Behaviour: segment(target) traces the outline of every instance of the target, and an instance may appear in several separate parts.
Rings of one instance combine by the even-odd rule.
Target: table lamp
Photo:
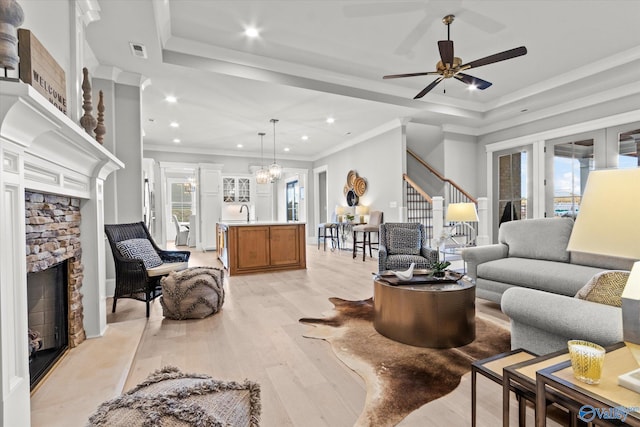
[[[344,218],[342,217],[344,216],[346,212],[346,208],[345,207],[340,205],[336,205],[335,210],[336,215],[337,217],[337,221],[339,222],[343,222]]]
[[[364,216],[369,214],[369,207],[367,206],[357,205],[355,211],[356,215],[359,215],[359,222],[361,223],[365,223]]]
[[[640,364],[640,260],[640,172],[640,168],[633,169],[617,169],[592,171],[589,175],[576,220],[569,242],[567,250],[630,259],[635,261],[622,295],[623,339]],[[619,384],[640,392],[640,379],[636,379],[635,387],[620,379],[635,376],[640,378],[640,369],[619,377]]]
[[[475,203],[470,202],[468,203],[450,203],[448,206],[445,220],[450,223],[452,222],[458,224],[468,227],[471,231],[471,237],[475,233],[475,229],[467,222],[477,222],[479,221]],[[470,238],[469,241],[473,242],[475,238]],[[458,242],[452,238],[458,245]]]

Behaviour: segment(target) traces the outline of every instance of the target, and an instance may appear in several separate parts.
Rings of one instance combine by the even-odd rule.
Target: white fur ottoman
[[[224,293],[223,282],[224,274],[221,269],[210,267],[193,267],[185,270],[170,273],[167,277],[162,278],[161,285],[163,294],[160,300],[163,310],[163,314],[166,318],[179,320],[193,318],[203,318],[218,312],[224,303]]]

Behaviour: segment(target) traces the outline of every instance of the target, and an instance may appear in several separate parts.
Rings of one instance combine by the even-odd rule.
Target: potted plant
[[[347,213],[346,215],[347,221],[351,223],[352,222],[354,221],[355,217],[354,215]]]
[[[450,266],[452,264],[448,261],[438,262],[440,261],[438,261],[433,264],[431,268],[432,268],[434,278],[435,277],[444,277],[445,275],[446,268]]]

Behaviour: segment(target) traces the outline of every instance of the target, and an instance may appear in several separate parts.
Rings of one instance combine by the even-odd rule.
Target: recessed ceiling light
[[[171,103],[175,103],[177,102],[177,98],[175,96],[169,95],[165,97],[165,101]]]
[[[237,144],[237,148],[241,148],[244,146],[241,144]]]
[[[173,141],[175,143],[180,143],[181,141],[180,139],[176,138],[174,138]]]
[[[469,91],[473,91],[477,90],[477,86],[475,84],[471,84],[467,86]]]
[[[170,127],[177,128],[180,126],[178,122],[171,122],[170,125]]]
[[[259,37],[259,31],[257,28],[253,27],[247,27],[244,32],[245,36],[246,36],[250,38],[255,38]]]
[[[326,123],[331,124],[332,124],[336,121],[335,120],[333,117],[328,117],[326,120]]]
[[[285,147],[284,150],[285,152],[289,152],[290,150],[290,148],[289,147]]]
[[[306,135],[304,135],[300,138],[305,141],[309,139],[310,138]]]

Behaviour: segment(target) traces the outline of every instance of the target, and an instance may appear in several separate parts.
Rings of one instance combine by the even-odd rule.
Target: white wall
[[[369,206],[371,210],[383,210],[385,222],[395,222],[400,221],[399,208],[403,203],[403,191],[402,176],[406,147],[405,147],[403,126],[397,127],[333,154],[324,157],[314,162],[314,167],[327,166],[328,208],[332,209],[337,205],[347,205],[343,190],[348,172],[354,170],[367,180],[367,192],[359,199],[359,204]],[[390,207],[394,202],[397,207]],[[310,190],[310,184],[306,188]]]
[[[30,30],[43,45],[65,72],[66,76],[67,100],[70,92],[70,88],[76,83],[70,80],[71,60],[70,46],[71,10],[71,3],[67,0],[18,0],[19,5],[22,7],[25,18],[22,28]]]
[[[478,185],[476,176],[478,165],[484,163],[478,155],[478,145],[475,137],[467,135],[457,134],[445,132],[443,141],[444,161],[444,176],[453,181],[474,197],[478,197]]]
[[[406,147],[416,153],[419,157],[441,173],[444,174],[445,170],[445,165],[443,137],[442,127],[410,122],[406,126]],[[407,173],[413,181],[431,196],[442,195],[444,184],[432,174],[420,163],[411,156],[407,156]]]

